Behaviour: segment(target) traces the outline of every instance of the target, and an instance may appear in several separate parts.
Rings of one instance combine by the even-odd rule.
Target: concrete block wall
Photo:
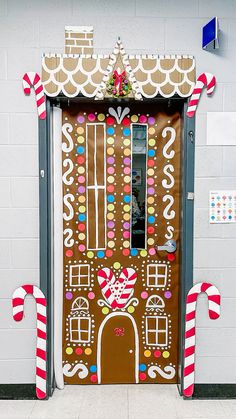
[[[236,111],[235,53],[236,35],[236,0],[168,0],[131,0],[127,1],[83,0],[20,0],[0,0],[0,90],[1,94],[0,107],[0,296],[1,317],[0,322],[0,383],[25,383],[34,381],[35,322],[33,300],[26,305],[26,318],[18,325],[11,320],[11,294],[16,287],[24,282],[38,283],[38,196],[37,117],[33,93],[29,98],[24,96],[21,85],[21,77],[25,71],[40,71],[41,52],[64,52],[64,25],[94,25],[94,51],[103,53],[110,52],[114,46],[117,36],[121,37],[127,52],[142,53],[181,53],[192,54],[196,57],[197,73],[208,71],[216,75],[218,83],[214,96],[210,98],[202,97],[196,120],[196,147],[194,273],[194,281],[210,280],[220,288],[223,298],[221,319],[214,321],[208,321],[206,299],[202,297],[198,305],[197,334],[198,344],[196,381],[204,383],[236,383],[236,242],[236,226],[208,225],[208,194],[210,189],[236,189],[236,147],[210,147],[206,145],[206,111]],[[214,54],[201,50],[201,28],[213,15],[219,16],[221,31],[221,49]]]

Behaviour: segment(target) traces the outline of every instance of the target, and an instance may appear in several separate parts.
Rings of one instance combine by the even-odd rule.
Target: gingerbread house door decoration
[[[63,210],[63,283],[62,358],[64,381],[69,384],[154,383],[177,383],[179,341],[179,312],[180,290],[182,209],[183,111],[184,102],[193,92],[195,77],[195,58],[187,56],[127,55],[119,39],[110,55],[96,55],[92,52],[93,32],[91,27],[68,27],[66,31],[66,54],[47,54],[42,57],[42,80],[45,94],[52,100],[56,98],[61,110]]]

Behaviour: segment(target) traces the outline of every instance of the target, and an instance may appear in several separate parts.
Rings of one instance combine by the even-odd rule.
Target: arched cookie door
[[[103,384],[114,383],[131,383],[138,382],[138,363],[139,353],[138,334],[137,327],[133,318],[127,313],[113,313],[105,318],[100,327],[98,335],[98,349],[97,353],[98,373],[98,382]]]

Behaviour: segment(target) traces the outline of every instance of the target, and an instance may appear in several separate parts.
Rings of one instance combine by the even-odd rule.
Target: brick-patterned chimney
[[[93,27],[91,26],[66,26],[65,29],[65,53],[68,54],[92,54],[93,52]]]

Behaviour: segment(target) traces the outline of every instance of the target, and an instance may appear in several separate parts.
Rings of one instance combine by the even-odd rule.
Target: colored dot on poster
[[[155,128],[151,127],[148,129],[149,134],[153,135],[155,132]]]
[[[141,381],[145,381],[147,377],[146,375],[147,374],[143,372],[139,374],[139,377]]]
[[[105,115],[102,113],[98,114],[98,117],[97,117],[99,121],[104,121],[105,119]]]
[[[77,120],[79,123],[83,123],[85,119],[83,116],[79,115],[78,117],[77,115]]]
[[[164,351],[162,354],[163,358],[169,358],[170,354],[169,351]]]
[[[82,205],[81,206],[80,205],[78,209],[80,213],[84,213],[86,211],[86,207]]]
[[[131,213],[126,213],[123,215],[123,218],[125,221],[129,221],[131,217],[130,214]]]
[[[146,368],[146,364],[140,364],[139,366],[139,370],[143,372],[144,371],[145,371],[147,367]]]
[[[148,151],[148,156],[150,157],[154,157],[155,155],[155,150],[151,149]]]
[[[128,128],[124,128],[123,133],[124,136],[130,136],[131,132],[132,131]]]
[[[97,372],[97,368],[96,365],[91,365],[90,368],[90,372],[95,373]]]
[[[135,123],[136,122],[138,121],[138,116],[136,115],[132,115],[131,117],[131,121]]]
[[[80,167],[79,166],[77,170],[79,174],[83,174],[85,172],[85,168],[81,166]]]
[[[114,191],[114,185],[108,185],[107,190],[109,193],[113,193]]]
[[[125,139],[123,142],[124,146],[126,146],[126,147],[130,145],[130,143],[131,143],[129,139]]]
[[[147,173],[149,176],[153,176],[154,174],[154,170],[151,168],[150,167],[147,171]]]
[[[79,186],[78,191],[78,192],[82,194],[83,193],[85,192],[85,187],[83,186]]]
[[[114,208],[114,204],[108,204],[107,208],[109,212],[110,211],[113,211],[115,207]]]
[[[87,253],[87,257],[90,259],[94,257],[94,253],[92,251],[88,251]]]
[[[91,374],[90,381],[94,383],[98,381],[97,380],[98,378],[96,374],[93,374],[92,376]]]
[[[106,256],[108,257],[112,257],[113,255],[113,251],[111,249],[107,249],[109,250],[106,250]]]
[[[84,183],[85,181],[85,177],[83,176],[79,176],[78,179],[79,184],[80,183]]]
[[[124,187],[124,191],[125,193],[129,193],[131,190],[131,189],[130,185],[125,185]]]
[[[139,120],[141,123],[145,123],[147,121],[147,117],[145,115],[141,115],[139,119]]]
[[[131,125],[130,124],[130,119],[127,117],[125,117],[122,121],[122,125],[127,126]]]
[[[149,350],[145,350],[144,352],[144,356],[148,358],[149,357],[151,356],[151,351]]]
[[[93,122],[96,118],[95,114],[91,113],[88,115],[88,120],[91,122]]]
[[[77,148],[77,153],[79,154],[83,154],[84,152],[84,147],[80,146],[78,147]]]
[[[85,352],[86,355],[91,355],[92,351],[92,349],[90,348],[86,348],[84,352]]]
[[[115,242],[113,241],[108,241],[108,247],[110,248],[114,248],[115,244]]]
[[[125,212],[129,212],[130,210],[130,205],[127,204],[126,206],[125,204],[123,208]]]
[[[120,269],[121,265],[119,262],[114,262],[113,266],[115,270],[116,269]]]
[[[113,117],[109,117],[106,119],[107,125],[113,125],[115,121]]]
[[[70,292],[66,292],[66,298],[67,300],[71,300],[73,298],[73,294]]]
[[[148,161],[148,167],[153,167],[155,163],[154,160],[150,159]]]
[[[149,125],[154,125],[155,123],[155,118],[153,117],[149,117],[148,120]]]
[[[148,186],[149,185],[153,185],[154,183],[154,179],[152,178],[148,178],[147,181]]]
[[[114,214],[112,213],[107,213],[107,219],[109,220],[113,220],[114,218]]]
[[[168,261],[169,261],[173,262],[175,259],[175,254],[173,253],[169,253],[167,256]]]
[[[171,299],[172,293],[170,291],[166,291],[164,294],[165,298],[169,299],[170,297]]]
[[[80,144],[84,143],[85,139],[83,136],[78,136],[77,138],[77,142]]]
[[[126,222],[123,224],[123,227],[128,230],[130,227],[130,223]]]
[[[108,164],[112,164],[110,165],[114,164],[115,160],[114,161],[114,157],[108,157],[107,160]]]
[[[150,189],[149,187],[147,191],[149,195],[153,195],[155,192],[154,188],[152,187],[150,187]]]
[[[154,202],[154,197],[148,197],[147,201],[148,203],[149,204],[153,204]]]
[[[115,224],[113,221],[109,221],[107,225],[108,225],[108,228],[112,228],[110,229],[114,228]]]
[[[147,251],[144,249],[140,251],[141,258],[142,257],[146,257],[147,255]]]
[[[128,239],[130,236],[130,232],[128,231],[124,231],[123,233],[123,237],[126,239]]]
[[[69,249],[68,249],[65,254],[66,254],[67,257],[72,257],[73,255],[73,251]]]
[[[114,199],[114,195],[108,195],[107,197],[107,201],[110,202],[114,202],[115,198]]]
[[[109,311],[108,307],[103,307],[102,309],[102,313],[105,315],[109,313]]]
[[[129,306],[127,310],[130,314],[134,313],[135,309],[133,306]]]
[[[66,348],[66,352],[69,356],[70,355],[73,353],[73,348],[69,347]]]
[[[131,177],[129,176],[125,176],[124,178],[124,182],[127,183],[129,183],[131,181]]]
[[[86,217],[85,214],[80,214],[79,213],[78,220],[82,222],[85,221]]]
[[[75,351],[77,355],[81,355],[83,353],[83,349],[80,347],[78,347],[78,349],[77,347]]]
[[[152,256],[156,254],[156,249],[154,248],[150,248],[148,252],[150,256],[151,255]]]
[[[107,150],[107,154],[109,155],[113,155],[114,153],[114,149],[111,147],[110,146]]]
[[[123,249],[122,254],[125,256],[129,256],[130,252],[129,249]]]
[[[156,142],[155,139],[151,138],[150,140],[149,138],[148,144],[151,146],[155,146]]]
[[[159,350],[155,350],[154,353],[154,357],[159,358],[161,355],[161,351]]]
[[[114,143],[114,138],[112,137],[108,137],[107,142],[108,144],[113,145]]]
[[[83,134],[84,132],[84,128],[82,127],[78,127],[76,131],[77,131],[78,134]]]
[[[144,291],[141,293],[141,298],[143,299],[147,299],[148,297],[148,292]]]
[[[125,165],[130,165],[131,161],[131,159],[127,157],[126,158],[125,157],[123,161]]]
[[[153,234],[155,230],[153,226],[149,226],[148,228],[148,232],[149,234]]]
[[[78,247],[78,248],[80,252],[84,252],[85,250],[85,245],[84,244],[80,244]]]
[[[78,230],[81,231],[85,231],[85,225],[81,223],[79,224],[78,225]]]
[[[109,127],[107,130],[107,134],[109,135],[113,135],[115,132],[114,128],[113,127]]]
[[[88,298],[91,300],[92,300],[96,297],[95,296],[94,292],[89,292],[88,294]]]
[[[148,213],[151,214],[153,214],[155,211],[154,207],[149,207],[148,209]]]
[[[123,247],[125,248],[129,248],[130,246],[130,242],[127,240],[126,239],[123,243]]]
[[[115,169],[113,168],[115,167],[108,167],[107,171],[109,175],[110,174],[114,174]]]
[[[138,254],[138,250],[134,248],[132,248],[130,254],[131,252],[131,256],[137,256]]]
[[[78,156],[77,158],[77,162],[80,164],[83,164],[85,160],[86,159],[82,156]]]
[[[100,258],[104,258],[105,254],[104,255],[104,251],[98,251],[97,253],[97,257]]]
[[[129,156],[131,154],[131,150],[127,148],[125,149],[124,150],[124,154],[125,156]]]
[[[131,199],[132,198],[128,195],[125,195],[123,199],[125,201],[123,202],[129,203]]]
[[[109,184],[110,183],[114,183],[114,176],[108,176],[107,180]]]
[[[148,245],[150,246],[154,244],[154,239],[153,238],[149,238],[147,241]]]
[[[148,222],[151,224],[153,224],[155,221],[155,217],[153,216],[149,216],[148,218]]]
[[[131,168],[129,167],[125,167],[124,170],[124,174],[129,175],[131,172]]]

